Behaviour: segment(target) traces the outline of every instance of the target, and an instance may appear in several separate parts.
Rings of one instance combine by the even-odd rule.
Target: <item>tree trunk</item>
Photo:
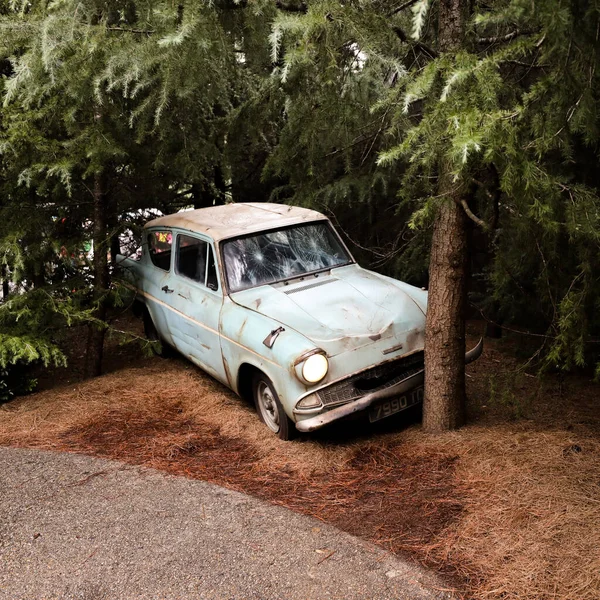
[[[467,275],[467,216],[452,193],[449,198],[444,198],[435,222],[432,242],[430,264],[429,298],[426,325],[425,358],[425,397],[423,419],[424,430],[431,432],[445,431],[459,427],[464,421],[465,379],[464,371],[465,365],[465,287]],[[451,178],[446,175],[444,185],[452,186]]]
[[[210,185],[206,184],[202,187],[196,183],[192,184],[191,189],[194,209],[198,209],[218,205],[224,204],[225,198],[225,194],[227,186],[220,165],[215,165],[213,172],[214,176],[213,181],[215,189],[211,189]]]
[[[423,414],[423,428],[429,432],[439,432],[457,428],[464,422],[465,412],[465,316],[468,246],[467,238],[466,215],[460,203],[461,195],[465,192],[453,180],[449,163],[442,158],[439,169],[438,192],[442,199],[434,224],[429,273],[430,278],[425,347],[425,396]],[[461,49],[463,44],[466,18],[468,11],[468,0],[439,0],[439,47],[441,53],[453,53]]]
[[[38,272],[34,272],[32,275],[32,283],[34,289],[39,289],[44,287],[46,282],[43,271]],[[43,263],[42,266],[38,265],[41,269],[45,269]]]
[[[116,266],[117,255],[121,252],[120,246],[119,231],[118,227],[119,223],[119,219],[117,203],[108,190],[105,189],[104,192],[107,197],[105,202],[107,235],[110,235],[109,246],[111,261],[110,263],[114,269]]]
[[[470,0],[440,0],[439,5],[438,28],[438,41],[440,53],[447,53],[456,52],[462,49],[464,42],[464,37],[466,25],[470,4]]]
[[[105,322],[107,309],[106,295],[108,290],[109,282],[107,253],[106,196],[104,190],[102,174],[95,175],[94,190],[93,255],[94,287],[94,299],[98,304],[94,316],[102,322]],[[88,330],[85,373],[86,377],[93,377],[101,374],[105,331],[104,327],[91,324]]]

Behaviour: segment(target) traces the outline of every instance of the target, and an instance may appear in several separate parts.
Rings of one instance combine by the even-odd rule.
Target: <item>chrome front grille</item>
[[[412,355],[382,364],[335,383],[317,392],[323,404],[329,407],[347,403],[360,398],[369,393],[388,388],[421,371],[424,367],[424,352],[419,352]]]

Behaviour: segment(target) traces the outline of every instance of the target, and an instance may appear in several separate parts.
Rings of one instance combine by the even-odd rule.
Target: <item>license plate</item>
[[[369,415],[370,422],[375,422],[382,419],[402,411],[423,401],[424,391],[424,387],[419,387],[401,396],[374,405],[370,408]]]

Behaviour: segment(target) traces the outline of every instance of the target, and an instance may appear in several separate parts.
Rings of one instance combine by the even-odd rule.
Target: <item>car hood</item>
[[[409,331],[424,328],[424,313],[409,292],[409,286],[352,265],[287,285],[263,286],[231,294],[232,300],[238,304],[271,318],[305,336],[331,356],[391,338],[401,337]]]

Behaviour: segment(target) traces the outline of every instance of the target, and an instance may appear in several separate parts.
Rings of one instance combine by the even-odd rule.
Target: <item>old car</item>
[[[372,421],[380,420],[423,401],[424,334],[427,291],[359,267],[325,215],[304,208],[265,203],[234,203],[159,217],[145,224],[141,256],[136,259],[119,257],[142,306],[146,335],[176,350],[241,396],[252,400],[263,423],[282,439],[289,439],[295,431],[309,432],[361,411]],[[467,362],[481,354],[481,343],[467,355]]]

